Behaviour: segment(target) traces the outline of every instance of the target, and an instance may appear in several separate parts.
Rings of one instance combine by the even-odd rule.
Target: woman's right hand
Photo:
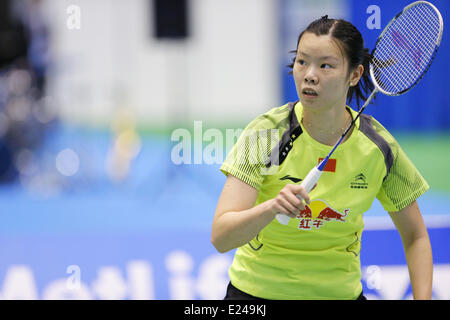
[[[275,218],[276,214],[281,213],[287,214],[290,217],[295,217],[299,212],[305,208],[304,203],[296,195],[301,196],[309,205],[310,201],[309,196],[303,186],[291,184],[284,187],[274,199],[268,200],[255,206],[258,195],[258,190],[239,179],[231,175],[229,175],[226,181],[218,202],[212,225],[211,240],[213,244],[219,252],[223,253],[246,244],[258,235],[259,232]]]
[[[295,218],[299,215],[300,211],[305,210],[305,203],[310,205],[310,198],[304,187],[300,185],[291,184],[287,184],[278,194],[275,198],[270,200],[270,208],[274,216],[279,213],[284,214],[291,218]]]

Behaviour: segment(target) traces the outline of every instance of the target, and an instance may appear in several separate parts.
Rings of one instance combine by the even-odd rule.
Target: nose
[[[310,84],[317,84],[318,82],[318,78],[316,73],[313,67],[309,67],[304,77],[305,83]]]

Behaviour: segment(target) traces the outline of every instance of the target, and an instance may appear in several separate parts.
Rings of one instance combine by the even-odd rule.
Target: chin
[[[315,99],[313,100],[301,98],[299,99],[303,106],[314,106],[318,105],[318,100]]]

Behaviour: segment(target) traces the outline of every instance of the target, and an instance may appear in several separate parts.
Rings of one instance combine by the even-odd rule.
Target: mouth
[[[304,88],[302,91],[302,95],[308,98],[313,98],[318,96],[318,93],[314,90],[310,88]]]

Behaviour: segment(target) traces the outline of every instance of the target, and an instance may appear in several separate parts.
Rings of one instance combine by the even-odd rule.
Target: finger
[[[304,200],[307,204],[310,204],[310,199],[309,195],[306,191],[304,187],[301,186],[297,186],[294,193],[295,193],[297,197],[299,197]]]
[[[279,210],[279,214],[282,214],[288,216],[290,218],[295,218],[298,216],[295,214],[289,213],[287,209],[283,208],[280,208]]]
[[[291,207],[294,207],[296,212],[295,212],[297,215],[300,211],[305,209],[305,204],[304,206],[303,200],[298,198],[295,193],[295,186],[293,185],[288,185],[280,191],[278,198],[279,196],[280,200],[287,202],[283,205],[286,207],[290,210],[291,213],[294,213]]]
[[[277,199],[277,209],[282,213],[292,218],[295,218],[298,212],[298,209],[297,209],[289,203],[289,202],[282,199]]]
[[[305,205],[302,198],[300,198],[294,193],[290,193],[286,194],[286,200],[288,201],[300,211],[305,209]]]
[[[293,215],[295,216],[299,213],[299,209],[294,205],[286,199],[284,199],[284,201],[282,203],[283,207],[287,209],[288,213]]]

